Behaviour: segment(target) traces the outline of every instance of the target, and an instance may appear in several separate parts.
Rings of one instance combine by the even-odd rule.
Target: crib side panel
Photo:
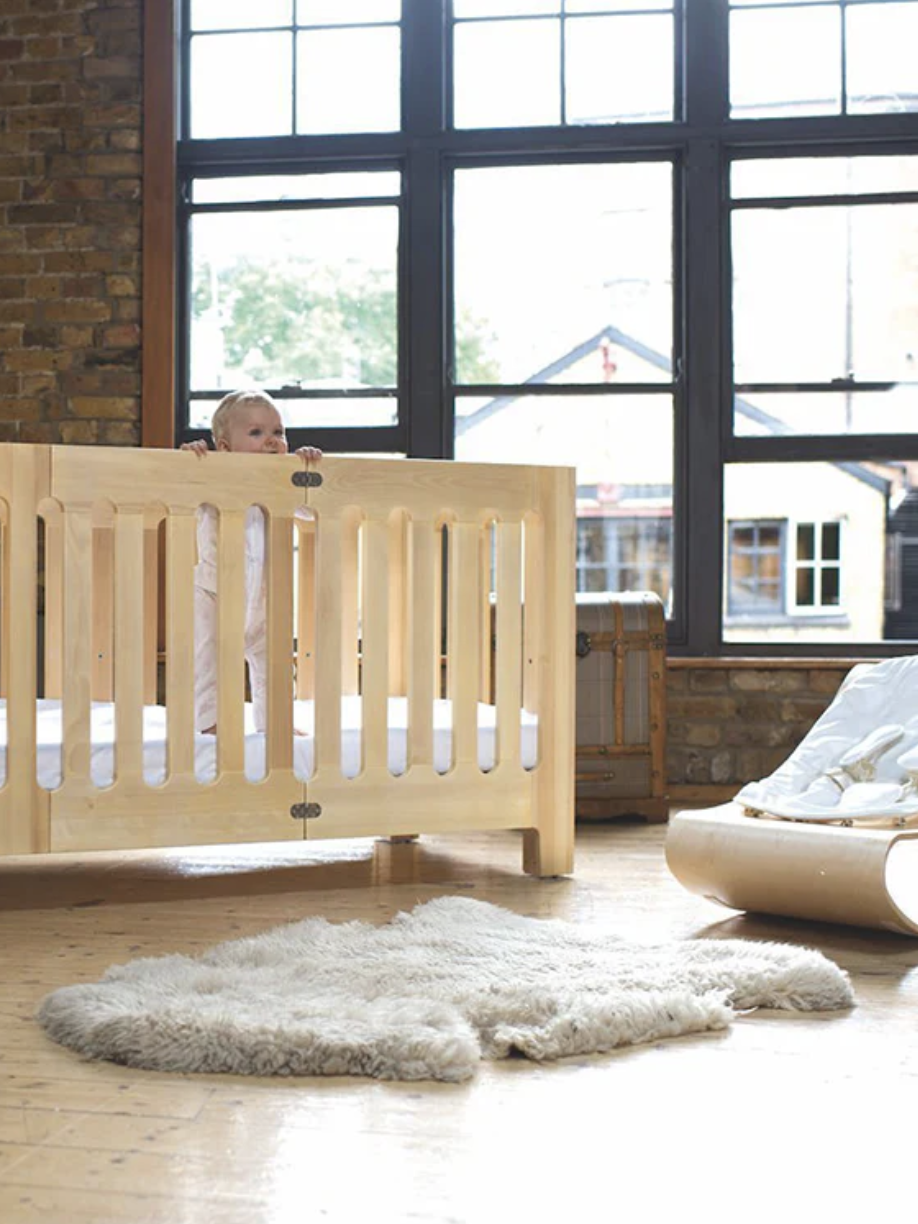
[[[5,504],[2,567],[0,578],[3,635],[1,663],[6,711],[6,777],[0,793],[0,854],[26,854],[49,849],[49,806],[47,794],[37,786],[35,765],[36,755],[38,529],[39,505],[48,494],[50,465],[48,447],[5,444],[0,447],[0,494]]]
[[[292,770],[292,708],[279,712],[279,701],[292,706],[292,548],[294,515],[305,495],[291,480],[300,467],[297,461],[233,455],[227,464],[217,454],[201,461],[185,453],[52,447],[49,493],[60,507],[63,584],[62,644],[64,746],[61,784],[44,796],[50,808],[48,847],[60,851],[302,839],[304,827],[291,811],[303,801],[304,789]],[[242,734],[243,671],[243,518],[252,504],[267,511],[265,567],[272,587],[268,602],[268,771],[259,781],[249,781]],[[203,739],[194,728],[194,576],[197,508],[214,505],[219,517],[217,580],[221,592],[218,661],[219,723],[216,779],[204,782],[196,776],[196,759]],[[113,781],[103,785],[94,776],[98,742],[92,739],[92,698],[93,657],[104,641],[111,658],[108,674],[112,688]],[[165,708],[151,709],[151,663],[162,614],[166,652]],[[147,715],[154,714],[162,780],[150,781],[144,728]],[[101,551],[92,544],[99,531],[106,533]],[[97,589],[100,574],[107,591]]]
[[[541,875],[570,871],[573,830],[573,506],[573,474],[566,470],[424,461],[352,461],[332,458],[322,462],[322,485],[309,491],[309,505],[317,516],[317,580],[321,606],[316,618],[318,684],[317,725],[324,724],[323,702],[341,700],[341,675],[328,656],[339,643],[351,586],[345,573],[354,562],[333,544],[350,516],[360,518],[365,529],[364,594],[359,617],[369,686],[362,698],[363,746],[375,745],[357,777],[344,777],[336,754],[317,746],[318,769],[307,785],[307,799],[320,813],[308,822],[307,836],[320,838],[511,827],[530,830],[528,868]],[[391,639],[386,690],[390,696],[408,690],[408,756],[404,773],[390,772],[379,748],[385,733],[380,656],[386,636]],[[439,696],[440,617],[446,612],[447,684],[452,734],[452,761],[445,773],[434,767],[433,696]],[[478,704],[497,699],[497,763],[490,769],[479,764]],[[535,768],[523,768],[520,750],[521,695],[539,722],[540,758]],[[497,590],[497,664],[493,681],[482,666],[490,623],[490,577],[493,564]],[[382,529],[396,512],[407,517],[406,545],[395,548]],[[405,607],[404,625],[393,624],[393,608]],[[337,712],[329,717],[328,738],[337,734]],[[441,575],[445,523],[447,570]],[[392,632],[405,635],[393,651]],[[325,558],[343,570],[332,575]]]

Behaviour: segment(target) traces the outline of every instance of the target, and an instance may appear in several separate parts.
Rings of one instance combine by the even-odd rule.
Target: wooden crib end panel
[[[38,508],[48,495],[50,475],[48,447],[24,444],[4,444],[0,446],[0,495],[6,504],[0,595],[2,599],[2,659],[0,663],[7,718],[6,779],[0,794],[0,854],[22,854],[45,851],[48,847],[48,803],[35,780],[38,619]]]
[[[522,828],[532,824],[534,775],[520,768],[496,769],[484,774],[477,766],[458,766],[448,774],[439,775],[430,767],[415,767],[406,774],[394,777],[386,770],[365,770],[358,778],[345,778],[330,771],[317,775],[307,783],[307,802],[320,805],[320,815],[305,822],[307,839],[398,835],[402,834],[467,832],[472,830]]]
[[[274,774],[259,783],[249,783],[243,775],[224,775],[213,784],[203,785],[185,777],[156,788],[132,779],[102,790],[76,779],[67,780],[58,790],[50,793],[50,848],[51,852],[154,848],[299,840],[304,839],[303,821],[292,814],[290,809],[303,802],[303,785],[291,774]]]

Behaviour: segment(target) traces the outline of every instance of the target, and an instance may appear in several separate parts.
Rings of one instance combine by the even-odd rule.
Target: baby
[[[217,708],[217,512],[213,506],[205,505],[198,508],[198,562],[195,568],[195,729],[206,734],[216,734]],[[248,667],[256,731],[265,730],[266,647],[265,548],[265,520],[260,507],[249,507],[245,522],[245,656]],[[211,423],[215,450],[256,454],[288,454],[288,445],[280,410],[268,394],[259,390],[243,390],[226,395],[218,405]],[[183,443],[181,448],[204,458],[209,449],[205,440]],[[301,446],[295,453],[306,461],[318,461],[323,454],[318,448]]]

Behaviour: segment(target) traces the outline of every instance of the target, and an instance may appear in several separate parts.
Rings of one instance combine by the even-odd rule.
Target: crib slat
[[[354,696],[360,691],[359,676],[358,634],[359,603],[358,594],[360,551],[359,537],[360,518],[355,514],[342,515],[341,551],[341,591],[337,614],[341,619],[343,638],[343,671],[342,675],[343,693]]]
[[[218,703],[218,764],[221,771],[235,773],[244,771],[244,675],[245,575],[245,518],[243,510],[222,509],[220,516],[217,553],[218,557]]]
[[[450,553],[449,598],[449,641],[453,734],[453,758],[456,765],[477,764],[477,708],[479,685],[479,638],[480,634],[479,603],[479,527],[472,523],[455,523],[452,530]]]
[[[63,526],[62,513],[59,505],[49,503],[45,509],[45,518],[44,664],[44,697],[60,699],[62,692],[62,681],[63,667],[62,659],[63,553]]]
[[[522,535],[520,523],[501,522],[498,526],[497,543],[496,687],[498,760],[503,764],[518,764],[520,760],[520,723],[522,651],[521,589],[522,571]]]
[[[316,636],[315,751],[315,770],[340,771],[342,662],[342,626],[341,613],[342,581],[342,522],[332,515],[319,518],[317,531]]]
[[[292,640],[293,613],[292,520],[272,514],[267,532],[269,547],[266,572],[268,665],[267,670],[267,769],[292,769],[293,703]]]
[[[112,702],[114,695],[114,528],[110,507],[106,507],[107,514],[98,507],[93,526],[92,675],[91,692],[93,701]]]
[[[299,700],[313,699],[315,695],[315,570],[316,536],[315,521],[298,518],[295,522],[298,534],[298,577],[297,622],[296,695]]]
[[[408,687],[409,713],[408,765],[433,764],[433,701],[436,690],[435,669],[439,664],[439,648],[436,615],[438,604],[436,582],[435,549],[440,547],[440,535],[430,521],[411,521],[409,534],[408,631],[407,637],[409,656]]]
[[[162,566],[159,528],[163,518],[158,512],[148,513],[146,520],[143,545],[144,549],[144,583],[143,604],[144,610],[143,677],[143,694],[145,703],[153,705],[158,701],[157,669],[160,640],[160,578]]]
[[[169,778],[192,775],[194,771],[194,606],[193,578],[196,555],[196,525],[194,512],[184,507],[172,507],[166,521],[166,695]]]
[[[534,515],[525,520],[524,577],[523,656],[524,660],[523,683],[523,705],[527,711],[539,713],[541,693],[541,661],[544,648],[545,619],[544,614],[544,587],[547,577],[545,566],[544,526]]]
[[[117,778],[119,782],[143,778],[143,731],[144,557],[144,521],[142,507],[130,508],[121,507],[116,511],[114,531],[114,683]]]
[[[362,641],[362,692],[364,768],[387,768],[388,715],[387,708],[388,684],[388,563],[387,556],[388,528],[386,523],[371,518],[363,524],[364,540],[362,564],[361,637]]]
[[[395,696],[405,696],[407,692],[407,618],[406,595],[407,567],[407,517],[402,510],[391,517],[388,530],[388,579],[389,639],[388,655],[389,665],[389,694]]]
[[[491,571],[491,549],[492,537],[491,526],[489,525],[479,533],[479,579],[481,595],[478,612],[480,622],[479,641],[480,650],[479,655],[480,678],[479,683],[479,699],[483,702],[491,702],[495,699],[492,687],[491,662],[491,638],[492,632],[490,591]]]
[[[69,777],[89,781],[91,732],[90,723],[90,689],[92,669],[91,647],[92,643],[91,594],[92,524],[90,506],[81,504],[66,507],[64,518],[64,543],[63,674],[62,697],[64,783]]]

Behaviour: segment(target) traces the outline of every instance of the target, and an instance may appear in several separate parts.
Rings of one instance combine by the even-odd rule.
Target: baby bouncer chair
[[[673,819],[667,835],[666,856],[670,870],[686,888],[736,909],[877,928],[918,936],[918,655],[853,667],[832,703],[787,761],[768,778],[744,786],[731,803],[702,811],[680,812]]]

